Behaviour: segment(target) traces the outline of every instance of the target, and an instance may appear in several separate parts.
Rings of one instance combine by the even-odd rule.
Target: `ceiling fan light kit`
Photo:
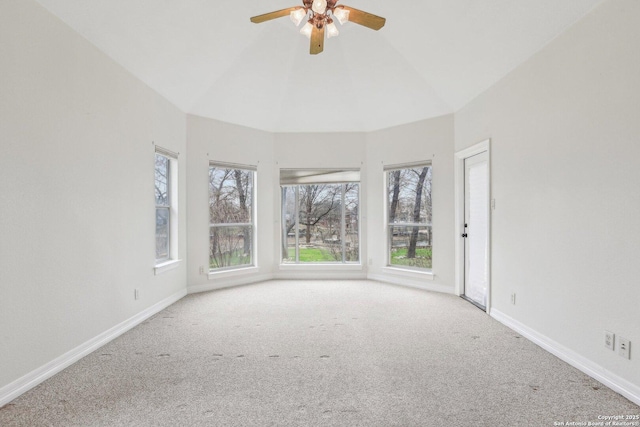
[[[339,32],[336,26],[332,21],[331,23],[327,24],[326,29],[327,27],[327,38],[331,38],[339,35]]]
[[[300,33],[304,35],[308,38],[310,38],[314,27],[313,26],[311,23],[308,22],[301,28]]]
[[[325,33],[327,38],[339,36],[339,31],[333,20],[335,19],[342,25],[350,21],[377,31],[385,25],[386,19],[345,5],[337,5],[339,0],[303,0],[303,7],[293,7],[257,16],[251,18],[251,22],[260,23],[289,15],[293,23],[298,26],[306,19],[305,25],[301,28],[300,33],[308,37],[311,41],[310,54],[317,54],[323,52]]]
[[[324,14],[326,11],[327,5],[327,1],[325,0],[314,0],[311,7],[313,11],[317,14]]]
[[[290,16],[293,23],[298,27],[303,19],[303,18],[307,16],[307,11],[303,8],[298,8],[290,13]]]
[[[335,18],[339,21],[341,25],[345,24],[349,19],[349,14],[350,14],[349,10],[347,10],[341,7],[342,8],[338,8],[334,9],[333,14]]]

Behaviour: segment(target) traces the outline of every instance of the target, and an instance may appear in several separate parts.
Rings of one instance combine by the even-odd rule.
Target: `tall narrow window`
[[[162,264],[177,258],[177,154],[162,148],[156,146],[155,153],[155,215],[156,219],[155,238],[155,255],[156,265]]]
[[[229,269],[254,265],[254,238],[255,232],[254,209],[255,167],[211,163],[209,169],[210,242],[210,270]]]
[[[432,168],[430,163],[424,163],[410,166],[385,168],[387,187],[387,223],[388,245],[388,265],[428,270],[432,270]]]
[[[358,263],[360,259],[359,234],[359,171],[349,170],[281,170],[282,211],[282,263]]]

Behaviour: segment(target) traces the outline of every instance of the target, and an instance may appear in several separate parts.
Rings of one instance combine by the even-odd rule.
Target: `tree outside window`
[[[169,260],[170,256],[171,200],[170,162],[169,158],[156,152],[155,157],[155,193],[156,215],[155,248],[156,246],[156,264]]]
[[[387,223],[389,248],[388,259],[388,265],[430,270],[432,266],[432,168],[430,164],[426,164],[403,168],[387,168]]]
[[[250,169],[232,168],[221,165],[211,164],[209,170],[210,243],[210,269],[214,270],[248,266],[254,265],[253,257],[254,215],[254,187],[255,171]]]
[[[282,234],[282,263],[355,263],[359,261],[359,183],[349,182],[347,183],[324,183],[301,185],[282,186]]]

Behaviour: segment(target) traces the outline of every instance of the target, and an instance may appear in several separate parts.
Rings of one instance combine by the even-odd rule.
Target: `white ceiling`
[[[298,0],[37,0],[45,7],[136,76],[185,112],[273,132],[370,131],[450,113],[462,107],[536,52],[587,13],[603,0],[344,0],[346,4],[387,18],[387,25],[378,32],[350,23],[339,27],[341,36],[325,41],[325,52],[316,56],[309,55],[309,42],[287,17],[260,24],[253,24],[248,20],[252,16],[301,4]]]

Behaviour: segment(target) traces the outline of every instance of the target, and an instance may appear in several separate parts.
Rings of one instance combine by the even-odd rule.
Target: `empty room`
[[[640,24],[638,0],[452,0],[448,1],[316,0],[184,1],[119,0],[0,0],[0,426],[640,426],[640,166]]]

